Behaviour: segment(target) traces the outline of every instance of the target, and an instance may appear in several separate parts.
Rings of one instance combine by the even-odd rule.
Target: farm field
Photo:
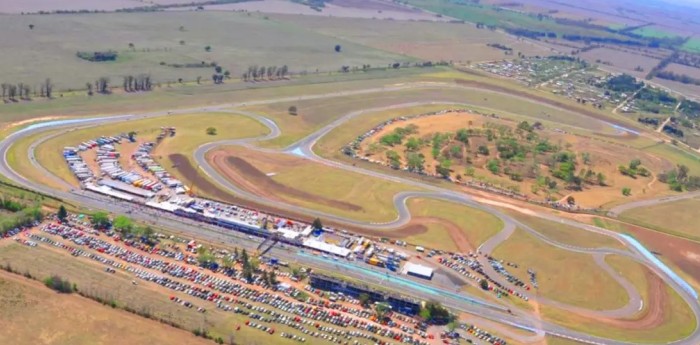
[[[670,202],[648,207],[641,207],[625,212],[620,217],[631,222],[672,234],[678,234],[684,237],[700,240],[700,224],[697,223],[697,210],[700,209],[700,198],[695,198],[678,201]]]
[[[433,199],[410,199],[407,204],[413,218],[411,222],[405,227],[419,229],[424,232],[403,239],[409,243],[447,251],[466,253],[475,251],[477,247],[502,229],[503,223],[496,217],[486,212],[450,202]]]
[[[621,49],[601,48],[594,49],[581,53],[578,55],[593,64],[597,64],[601,69],[608,70],[619,73],[626,73],[634,76],[638,78],[644,78],[649,71],[658,64],[660,60],[651,57],[645,56],[641,53],[637,51],[622,51]],[[642,67],[642,71],[634,70],[638,67]]]
[[[684,50],[692,53],[696,53],[700,52],[700,38],[694,37],[690,39],[682,46],[683,51]]]
[[[505,34],[484,29],[477,29],[473,24],[447,23],[435,23],[408,21],[388,21],[365,19],[360,20],[322,17],[311,17],[284,15],[273,15],[275,20],[300,26],[321,34],[406,56],[410,56],[432,61],[469,61],[473,62],[502,59],[507,57],[502,50],[487,46],[487,44],[501,44],[513,49],[516,56],[519,52],[527,56],[552,54],[549,50],[529,42],[520,40]]]
[[[40,164],[51,171],[60,178],[77,186],[77,181],[63,160],[62,148],[68,146],[75,146],[84,141],[105,135],[116,135],[133,131],[137,132],[137,137],[143,137],[145,141],[154,140],[162,126],[177,128],[178,135],[166,138],[154,153],[155,158],[163,157],[161,163],[166,167],[170,167],[174,164],[169,159],[169,155],[174,152],[187,154],[190,156],[194,149],[203,143],[213,140],[220,140],[241,138],[251,136],[255,137],[266,133],[267,129],[257,121],[247,117],[228,113],[194,113],[196,114],[174,115],[122,122],[71,131],[65,135],[61,135],[50,139],[37,146],[35,151],[37,160]],[[206,134],[206,128],[214,126],[217,130],[217,136],[210,136]],[[18,151],[18,155],[25,154]]]
[[[99,1],[85,0],[58,1],[46,0],[3,0],[0,4],[0,13],[9,14],[32,13],[42,11],[53,11],[60,10],[75,11],[84,10],[111,11],[131,7],[144,6],[141,2],[134,0],[103,0]]]
[[[632,33],[645,37],[656,38],[671,38],[679,36],[674,33],[666,31],[662,28],[652,26],[648,26],[633,30]]]
[[[148,320],[124,311],[114,309],[77,295],[61,295],[47,288],[40,283],[5,271],[0,271],[0,299],[3,303],[0,319],[6,332],[0,333],[0,342],[7,344],[38,344],[113,345],[126,343],[135,344],[149,343],[154,344],[164,343],[210,344],[209,340],[195,337],[191,332],[174,328],[152,320]]]
[[[684,74],[690,76],[690,77],[700,79],[700,68],[697,68],[679,64],[673,63],[667,66],[664,70],[665,71],[669,71],[678,74]],[[658,77],[657,80],[658,82]]]
[[[233,183],[256,195],[358,220],[381,222],[392,221],[398,216],[397,212],[393,205],[393,196],[399,192],[418,189],[356,173],[348,172],[298,157],[279,153],[267,153],[244,148],[230,146],[211,151],[206,157],[218,171]]]
[[[441,17],[415,9],[402,6],[388,2],[372,1],[365,1],[361,2],[351,1],[334,1],[331,3],[325,3],[323,8],[314,9],[303,4],[280,0],[264,0],[247,2],[206,6],[207,11],[237,11],[242,10],[252,12],[259,12],[271,14],[282,14],[331,17],[336,18],[360,18],[380,20],[399,20],[406,21],[410,20],[433,21],[446,21],[446,18]]]
[[[169,67],[174,64],[207,64],[215,62],[237,79],[251,65],[274,66],[288,65],[290,72],[339,71],[342,65],[359,66],[366,64],[381,66],[396,62],[412,61],[413,59],[320,34],[289,24],[266,19],[260,15],[225,12],[188,12],[167,11],[144,13],[109,13],[103,14],[47,16],[32,15],[3,17],[0,29],[14,33],[0,38],[1,45],[15,48],[16,54],[4,54],[0,61],[4,67],[0,68],[3,82],[39,84],[49,77],[57,90],[85,88],[85,83],[109,76],[112,86],[121,87],[123,75],[150,74],[155,83],[177,82],[181,78],[186,81],[194,81],[198,76],[208,80],[215,71],[210,67]],[[76,57],[78,51],[103,51],[112,50],[118,53],[117,61],[91,62]],[[336,44],[342,45],[342,53],[333,51]],[[19,67],[28,64],[35,66],[30,70]]]
[[[542,242],[531,235],[522,230],[517,230],[507,240],[494,249],[491,255],[495,258],[517,263],[520,267],[512,272],[522,277],[527,277],[527,268],[536,271],[539,288],[530,293],[556,301],[585,308],[597,310],[603,310],[619,308],[627,304],[628,298],[625,290],[594,261],[593,257],[587,254],[581,254],[558,248]]]

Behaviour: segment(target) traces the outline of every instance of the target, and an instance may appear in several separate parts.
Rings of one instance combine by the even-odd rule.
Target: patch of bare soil
[[[338,209],[354,211],[361,211],[362,207],[357,205],[313,194],[285,185],[278,183],[264,173],[242,158],[228,155],[223,152],[214,152],[211,157],[214,166],[223,173],[228,179],[250,191],[267,198],[280,200],[279,195],[286,195],[300,199],[311,200],[331,206]]]

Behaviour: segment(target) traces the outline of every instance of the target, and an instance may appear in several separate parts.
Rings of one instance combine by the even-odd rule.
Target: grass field
[[[60,132],[58,131],[51,131],[24,137],[19,140],[15,141],[8,151],[7,160],[10,167],[18,173],[28,179],[28,180],[38,182],[56,189],[63,190],[67,188],[49,176],[47,176],[33,166],[27,155],[29,147],[36,141],[46,136]],[[56,148],[56,154],[61,155],[60,148]],[[55,168],[60,168],[56,166]]]
[[[653,343],[666,343],[684,338],[691,334],[695,328],[695,319],[693,313],[681,298],[669,287],[664,288],[669,297],[667,303],[663,307],[663,320],[662,324],[641,329],[632,327],[622,328],[578,316],[569,312],[558,310],[545,306],[540,307],[544,317],[565,327],[590,334],[638,344]]]
[[[359,220],[379,222],[393,221],[397,216],[397,212],[393,205],[393,196],[399,192],[419,189],[357,173],[349,172],[291,155],[255,151],[239,147],[226,147],[208,154],[207,159],[214,162],[214,167],[233,182],[247,190],[265,197],[285,201],[292,204]],[[232,162],[229,158],[237,159]]]
[[[611,277],[596,264],[590,255],[576,253],[545,244],[526,232],[518,230],[511,237],[496,248],[492,253],[493,257],[513,262],[519,265],[518,269],[509,269],[523,277],[527,276],[526,272],[529,267],[536,271],[539,288],[532,293],[557,301],[589,309],[602,310],[618,308],[623,306],[628,302],[628,297],[624,289]]]
[[[660,230],[666,232],[700,240],[700,225],[696,223],[697,219],[697,212],[700,207],[700,198],[689,199],[665,203],[653,206],[636,208],[623,213],[621,216],[624,219],[637,224]]]
[[[0,38],[2,46],[13,47],[13,54],[2,54],[0,73],[3,82],[38,84],[46,78],[51,78],[57,89],[84,89],[87,82],[92,82],[103,76],[109,77],[113,86],[121,86],[123,75],[149,73],[157,83],[175,82],[180,78],[192,81],[199,76],[209,80],[214,72],[213,68],[174,68],[168,64],[198,64],[203,61],[217,63],[237,78],[251,65],[270,66],[288,65],[291,72],[338,71],[342,65],[359,66],[366,64],[382,66],[399,61],[412,61],[413,59],[320,34],[291,24],[270,20],[259,14],[208,11],[196,12],[192,11],[184,12],[165,11],[146,13],[118,13],[50,16],[30,15],[3,16],[0,29],[11,33]],[[76,51],[101,51],[116,50],[119,54],[116,61],[99,63],[82,60],[76,57]],[[333,51],[336,44],[343,46],[340,53]],[[31,64],[31,69],[21,68]],[[35,29],[28,29],[31,23]]]
[[[273,15],[273,19],[294,24],[324,35],[403,55],[434,61],[489,61],[507,58],[503,51],[486,45],[495,43],[502,44],[513,49],[516,56],[520,53],[529,56],[551,54],[550,50],[526,41],[520,41],[513,37],[494,31],[477,29],[474,25],[452,23],[361,19],[335,18],[317,16]]]
[[[694,38],[689,39],[681,48],[681,49],[691,53],[699,53],[700,51],[700,38],[692,37]]]
[[[209,340],[195,337],[191,332],[178,329],[119,310],[113,309],[77,295],[65,295],[59,294],[45,287],[41,283],[4,271],[0,271],[0,299],[2,303],[0,318],[4,331],[0,333],[0,342],[4,344],[58,344],[93,345],[142,344],[146,343],[155,344],[177,343],[198,344],[212,344]]]
[[[438,223],[427,223],[428,232],[407,238],[406,241],[427,247],[452,251],[456,251],[463,246],[456,242],[467,240],[470,247],[474,249],[501,230],[504,223],[496,217],[486,212],[450,202],[432,199],[410,199],[407,204],[413,217],[418,217],[444,220],[457,227],[461,234],[453,234],[445,225]]]
[[[662,29],[647,26],[633,30],[632,33],[645,37],[654,38],[673,38],[679,36],[674,33],[665,31]]]
[[[168,159],[168,154],[175,152],[180,153],[191,154],[195,148],[204,143],[214,140],[220,140],[259,136],[267,132],[267,128],[255,120],[247,117],[228,113],[200,113],[197,114],[174,115],[122,122],[71,131],[66,134],[47,140],[36,148],[37,161],[63,180],[76,184],[77,181],[63,160],[62,148],[68,146],[75,146],[84,141],[104,135],[115,135],[133,130],[137,132],[137,136],[149,141],[154,141],[162,126],[171,126],[177,128],[177,136],[166,138],[153,154],[156,159],[162,158],[161,162],[165,168],[169,168],[173,165]],[[217,135],[213,136],[206,135],[205,129],[214,126],[217,130]]]
[[[445,70],[444,66],[429,69],[417,68],[375,70],[353,73],[311,74],[303,76],[295,76],[287,80],[273,82],[245,83],[239,80],[227,80],[224,84],[214,85],[210,83],[197,84],[193,82],[172,86],[162,85],[147,93],[128,93],[116,92],[108,96],[98,95],[90,97],[83,91],[70,93],[64,92],[50,101],[40,100],[29,102],[8,103],[0,107],[0,121],[2,134],[22,126],[12,126],[17,123],[26,125],[27,121],[47,117],[66,117],[91,116],[113,114],[138,113],[148,111],[161,111],[165,109],[201,107],[216,104],[243,102],[282,97],[327,93],[331,90],[336,91],[349,91],[384,86],[388,84],[403,83],[429,79],[426,74]]]
[[[533,216],[529,216],[519,212],[511,211],[504,211],[509,215],[522,223],[531,227],[542,234],[551,239],[561,243],[571,245],[588,248],[595,248],[602,247],[624,249],[625,247],[619,242],[611,237],[598,234],[564,224],[554,222]]]
[[[514,98],[504,94],[491,92],[487,90],[454,88],[434,86],[427,86],[417,89],[410,89],[353,96],[347,96],[313,100],[275,103],[267,105],[245,107],[244,110],[262,114],[275,120],[282,130],[283,134],[278,138],[262,145],[268,147],[283,147],[291,143],[334,119],[354,111],[402,104],[416,106],[413,102],[457,102],[465,105],[445,105],[449,108],[465,107],[466,106],[491,109],[491,112],[499,113],[518,114],[517,116],[545,121],[555,118],[562,123],[594,130],[600,130],[599,124],[593,123],[582,115],[519,98]],[[290,115],[288,111],[290,106],[298,107],[298,116]],[[365,122],[369,116],[363,115],[357,119]],[[397,109],[392,111],[398,112],[401,110]],[[349,125],[345,123],[342,127]],[[358,131],[355,135],[362,133]]]
[[[644,305],[641,312],[644,313],[648,311],[650,294],[650,282],[648,277],[653,274],[647,267],[629,258],[617,255],[607,255],[605,258],[606,263],[627,280],[632,283],[644,302]]]

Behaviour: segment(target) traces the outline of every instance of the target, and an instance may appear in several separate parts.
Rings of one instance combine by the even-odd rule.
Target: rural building
[[[432,278],[434,273],[432,268],[417,264],[412,263],[408,261],[404,266],[402,272],[404,274],[413,276],[429,280],[433,279]]]

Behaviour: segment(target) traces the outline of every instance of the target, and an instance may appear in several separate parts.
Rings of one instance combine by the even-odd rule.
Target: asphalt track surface
[[[256,114],[237,112],[242,115],[255,118],[271,129],[264,137],[210,143],[200,146],[195,153],[195,159],[202,170],[216,182],[246,198],[350,224],[388,230],[407,223],[411,216],[405,202],[411,198],[433,198],[459,203],[488,212],[500,218],[504,224],[503,230],[478,247],[482,252],[489,253],[512,234],[516,227],[526,231],[543,241],[560,248],[580,253],[591,254],[599,265],[624,287],[629,296],[629,304],[616,310],[600,311],[585,310],[548,300],[541,301],[567,309],[605,317],[620,317],[631,316],[639,310],[641,300],[634,287],[604,262],[603,257],[610,254],[626,256],[647,266],[677,292],[688,304],[696,316],[696,329],[690,336],[671,344],[700,344],[700,306],[697,300],[650,260],[646,258],[622,236],[607,230],[546,214],[537,214],[541,217],[611,237],[626,245],[629,250],[606,248],[585,248],[563,244],[550,239],[528,226],[491,207],[476,202],[469,195],[441,188],[431,185],[325,159],[315,154],[312,149],[316,141],[349,119],[375,110],[408,107],[432,102],[416,102],[381,108],[369,109],[347,114],[282,151],[289,154],[299,155],[326,165],[420,188],[427,192],[404,192],[396,195],[393,201],[399,215],[395,221],[381,224],[366,223],[259,197],[240,189],[218,174],[205,159],[206,152],[220,145],[245,145],[253,148],[254,142],[276,138],[281,132],[273,121]],[[235,232],[227,231],[167,214],[80,190],[55,190],[27,179],[13,170],[7,162],[7,153],[13,142],[18,138],[58,128],[71,128],[93,126],[148,117],[196,112],[220,112],[243,105],[266,104],[296,100],[315,99],[417,88],[435,88],[434,84],[417,83],[353,91],[280,98],[243,103],[234,103],[205,107],[155,112],[144,114],[87,118],[72,122],[54,121],[26,127],[13,133],[0,142],[0,149],[3,159],[0,163],[0,173],[20,185],[79,204],[116,213],[130,213],[133,218],[214,242],[227,243],[249,248],[255,248],[259,240]],[[454,308],[503,324],[531,330],[539,336],[545,333],[593,344],[631,344],[626,342],[606,339],[567,329],[561,326],[540,320],[527,313],[515,310],[512,314],[504,312],[504,308],[478,299],[450,292],[449,284],[436,283],[429,287],[417,282],[407,283],[388,274],[384,277],[368,274],[368,268],[361,265],[336,262],[298,253],[296,249],[274,247],[271,254],[284,259],[328,270],[340,271],[347,275],[390,288],[401,290],[421,298],[440,300]],[[53,175],[38,164],[34,156],[34,150],[43,139],[31,144],[28,154],[33,165],[49,176]],[[489,276],[500,277],[497,273],[490,271]],[[447,104],[448,102],[433,102],[437,104]],[[488,272],[491,265],[484,265]]]

